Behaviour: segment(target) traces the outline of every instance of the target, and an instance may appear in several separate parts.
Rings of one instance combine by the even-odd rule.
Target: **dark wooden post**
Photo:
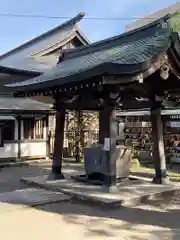
[[[65,117],[65,111],[64,109],[60,111],[57,111],[56,114],[56,121],[55,132],[54,149],[53,157],[52,162],[52,178],[55,179],[63,179],[64,177],[62,173],[62,166],[63,148],[64,133]]]
[[[161,113],[161,108],[160,103],[154,101],[153,105],[151,109],[151,117],[152,131],[153,151],[153,155],[155,171],[155,176],[152,183],[163,184],[168,182],[168,177],[166,167],[166,162],[164,146],[163,133],[163,125]]]
[[[99,113],[99,142],[102,144],[104,144],[105,149],[107,153],[108,163],[108,167],[107,165],[108,172],[107,172],[105,181],[107,186],[112,186],[116,184],[116,109],[112,107],[108,107],[110,108],[104,110]],[[105,142],[109,142],[109,147],[105,146]]]

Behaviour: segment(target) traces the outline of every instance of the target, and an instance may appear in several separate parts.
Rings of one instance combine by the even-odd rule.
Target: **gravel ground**
[[[121,240],[155,240],[159,239],[178,240],[180,239],[180,196],[176,195],[172,197],[168,196],[164,199],[159,199],[155,201],[149,201],[147,204],[134,207],[124,207],[117,209],[104,209],[79,203],[72,201],[62,202],[54,204],[49,204],[32,208],[21,209],[16,209],[10,212],[4,212],[0,214],[1,234],[1,239],[30,240],[66,239],[67,238],[77,240],[85,239],[106,240],[116,239]],[[39,164],[29,167],[14,167],[1,169],[0,174],[0,192],[10,191],[24,187],[25,186],[18,181],[23,176],[33,176],[46,174],[49,172],[50,164]],[[71,169],[79,167],[70,165]]]

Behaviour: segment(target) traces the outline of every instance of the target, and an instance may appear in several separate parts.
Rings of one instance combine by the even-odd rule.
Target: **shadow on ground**
[[[151,238],[154,239],[170,239],[175,240],[179,239],[180,235],[179,226],[180,214],[180,210],[173,210],[165,212],[156,211],[152,209],[150,210],[146,210],[138,208],[121,207],[120,209],[106,209],[98,208],[94,206],[88,206],[84,204],[80,204],[74,201],[71,201],[65,204],[64,203],[58,204],[51,204],[43,206],[37,206],[40,210],[63,215],[63,219],[69,224],[76,224],[85,225],[87,231],[87,236],[97,236],[109,237],[116,236],[119,232],[123,232],[128,231],[132,237],[127,239],[135,239],[139,240],[144,239],[150,239],[145,236],[148,231],[154,236],[159,238]],[[159,228],[162,230],[154,230]],[[164,229],[172,229],[167,231]]]
[[[147,200],[145,205],[134,207],[121,207],[117,209],[111,209],[89,205],[73,200],[52,204],[42,205],[34,207],[36,209],[54,214],[58,214],[62,216],[64,221],[68,224],[84,225],[86,231],[86,237],[97,236],[106,238],[115,237],[119,232],[121,237],[124,234],[130,237],[121,239],[126,239],[143,240],[148,239],[152,240],[161,239],[180,240],[180,195],[175,195],[172,197],[168,196],[154,200]],[[11,191],[16,189],[25,188],[24,184],[20,183],[19,180],[22,176],[30,177],[47,174],[50,172],[51,163],[45,163],[43,164],[37,164],[27,167],[4,168],[0,173],[0,192]],[[78,164],[64,162],[64,169],[78,170],[83,168]],[[151,238],[146,234],[151,233]]]

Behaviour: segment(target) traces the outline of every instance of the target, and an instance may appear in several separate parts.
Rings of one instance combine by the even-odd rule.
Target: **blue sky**
[[[87,17],[131,17],[137,16],[141,17],[177,2],[177,0],[110,0],[66,0],[64,1],[56,0],[1,0],[1,4],[0,13],[30,14],[36,15],[65,16],[73,17],[80,12],[85,12]],[[43,19],[0,17],[1,42],[0,47],[0,53],[5,52],[33,38],[65,21],[61,19]],[[121,33],[125,31],[125,25],[133,21],[127,20],[82,20],[81,25],[80,23],[81,28],[85,34],[90,40],[95,41]]]

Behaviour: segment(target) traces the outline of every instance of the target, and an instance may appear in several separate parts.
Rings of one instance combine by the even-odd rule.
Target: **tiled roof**
[[[29,48],[29,46],[33,45],[35,46],[35,50],[33,46],[33,52],[31,48],[31,51],[28,55],[30,55],[38,51],[48,47],[52,45],[56,42],[58,41],[58,42],[68,36],[72,31],[72,29],[76,23],[80,21],[84,16],[84,13],[80,13],[75,17],[67,21],[48,31],[44,33],[37,37],[36,37],[29,41],[11,50],[0,56],[0,60],[1,60],[8,57],[8,56],[20,51],[20,50]],[[27,57],[27,54],[23,56],[26,57]],[[43,38],[43,42],[42,40]]]
[[[8,61],[7,65],[8,67],[9,68],[21,70],[21,69],[24,71],[30,71],[35,72],[39,75],[43,73],[47,70],[51,69],[52,67],[56,66],[56,65],[58,61],[58,56],[54,54],[53,54],[49,56],[35,57],[18,58],[20,59],[15,61]],[[0,63],[1,64],[1,60]],[[1,66],[3,65],[0,65]]]
[[[51,110],[52,106],[50,104],[46,104],[29,98],[24,98],[22,101],[22,98],[16,98],[9,96],[0,96],[0,110],[12,110],[29,111],[46,111]]]
[[[116,66],[120,74],[126,74],[140,71],[148,69],[154,58],[168,50],[170,39],[170,33],[168,29],[162,27],[159,21],[157,22],[143,28],[92,44],[73,50],[66,54],[63,61],[56,67],[51,69],[51,70],[40,76],[20,83],[15,83],[7,86],[14,87],[18,87],[19,89],[24,91],[29,90],[41,89],[60,85],[66,83],[84,79],[87,71],[90,77],[98,74],[113,73],[108,69],[112,66]],[[142,69],[142,65],[146,68],[147,69]],[[131,72],[132,65],[133,67]]]
[[[84,14],[80,13],[75,17],[71,19],[43,34],[29,41],[10,51],[2,55],[0,55],[0,64],[1,66],[14,68],[21,69],[29,71],[36,71],[40,73],[44,72],[48,67],[49,70],[52,66],[51,62],[52,62],[51,56],[47,56],[46,58],[48,59],[50,63],[44,62],[44,58],[39,57],[38,53],[46,50],[49,49],[54,46],[64,44],[64,41],[69,41],[69,40],[74,33],[78,32],[81,37],[86,44],[88,42],[83,35],[81,36],[81,31],[76,27],[75,27],[78,22],[83,18]],[[58,61],[56,61],[53,66],[55,66],[57,62]]]

